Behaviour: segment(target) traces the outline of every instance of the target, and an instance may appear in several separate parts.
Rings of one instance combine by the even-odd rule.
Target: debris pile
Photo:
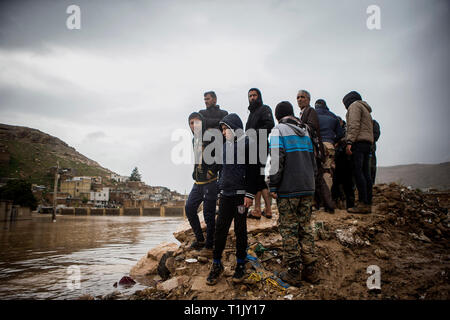
[[[318,259],[303,270],[304,279],[302,287],[292,287],[280,280],[277,275],[284,269],[282,241],[277,229],[277,209],[273,206],[273,219],[248,220],[248,234],[247,279],[238,285],[231,281],[235,264],[235,240],[233,228],[231,228],[223,256],[225,270],[216,286],[207,286],[206,279],[213,259],[189,248],[194,236],[187,221],[174,235],[181,244],[164,243],[152,249],[132,268],[130,275],[139,283],[149,285],[146,289],[135,292],[129,299],[204,299],[283,300],[318,299],[449,299],[450,288],[449,275],[450,271],[448,198],[449,192],[435,196],[395,184],[375,186],[372,214],[350,214],[343,210],[336,210],[335,214],[318,211],[313,212],[311,224],[313,228]],[[368,267],[373,265],[379,266],[381,281],[381,290],[368,290]]]

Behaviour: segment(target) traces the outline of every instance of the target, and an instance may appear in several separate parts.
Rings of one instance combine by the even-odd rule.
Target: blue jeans
[[[367,142],[355,142],[352,147],[353,158],[354,168],[354,175],[358,191],[359,201],[361,203],[368,204],[372,204],[372,180],[370,172],[369,162],[369,158],[371,151],[371,143]]]
[[[213,248],[215,227],[215,218],[217,195],[217,182],[215,181],[205,184],[194,184],[185,206],[186,215],[194,233],[197,241],[203,242],[205,240],[198,216],[197,211],[201,203],[203,202],[203,213],[206,226],[206,240],[205,247],[209,248]]]

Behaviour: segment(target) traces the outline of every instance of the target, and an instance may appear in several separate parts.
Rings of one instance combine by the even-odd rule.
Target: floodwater
[[[85,294],[96,296],[105,295],[117,290],[126,295],[145,287],[138,283],[129,289],[121,286],[113,287],[123,276],[127,276],[132,266],[146,254],[148,250],[162,242],[179,242],[173,237],[173,233],[184,220],[183,217],[93,216],[57,216],[57,221],[53,223],[50,215],[39,215],[30,220],[8,223],[0,222],[0,299],[75,299]]]

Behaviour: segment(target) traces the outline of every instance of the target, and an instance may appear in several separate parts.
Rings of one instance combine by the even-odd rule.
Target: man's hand
[[[244,205],[247,209],[248,208],[251,206],[252,206],[253,202],[253,199],[246,197],[244,199]]]
[[[352,145],[348,144],[346,148],[346,154],[348,155],[352,155],[352,153],[351,149]]]
[[[270,194],[272,198],[277,199],[277,193],[273,192],[270,193]]]

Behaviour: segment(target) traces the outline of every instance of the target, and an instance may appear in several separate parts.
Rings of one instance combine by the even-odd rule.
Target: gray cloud
[[[264,102],[273,108],[280,100],[288,100],[296,106],[295,97],[298,89],[305,88],[311,92],[313,101],[323,97],[335,113],[343,117],[346,111],[341,101],[344,94],[357,89],[373,108],[373,116],[380,122],[382,133],[378,146],[378,162],[382,166],[412,163],[435,163],[450,160],[450,147],[447,141],[450,93],[447,88],[450,79],[448,21],[449,3],[445,1],[291,1],[134,1],[75,1],[81,8],[82,30],[67,30],[66,25],[66,8],[74,1],[0,1],[0,114],[3,122],[37,128],[62,139],[102,165],[121,174],[129,174],[134,166],[138,166],[146,182],[189,191],[192,183],[190,165],[173,165],[169,159],[174,143],[170,138],[174,130],[187,128],[187,115],[203,107],[203,92],[211,89],[217,92],[220,105],[247,120],[247,89],[256,86],[262,90]],[[366,28],[366,7],[373,4],[381,7],[381,30],[371,31]]]

